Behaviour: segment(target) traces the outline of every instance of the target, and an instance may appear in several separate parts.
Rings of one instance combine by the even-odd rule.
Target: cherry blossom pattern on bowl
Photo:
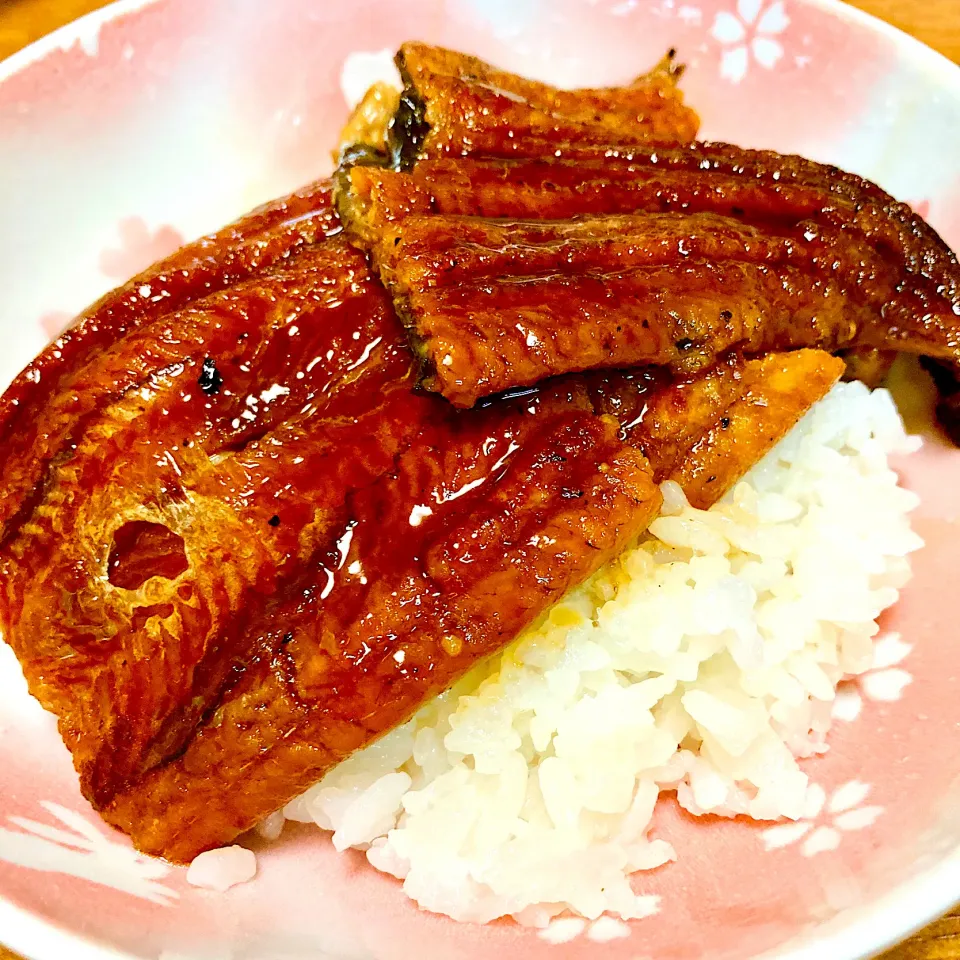
[[[804,857],[812,857],[819,853],[835,850],[839,847],[844,832],[857,831],[870,827],[883,812],[883,807],[863,805],[871,789],[868,784],[853,780],[836,787],[829,797],[820,785],[810,784],[805,815],[802,819],[767,828],[762,831],[761,838],[767,851],[782,849],[802,841],[800,848]]]
[[[766,5],[760,0],[737,0],[736,11],[721,10],[716,13],[710,33],[723,47],[720,72],[722,77],[734,83],[739,83],[746,75],[752,63],[771,72],[784,55],[784,47],[777,37],[786,30],[790,23],[783,0],[777,0]]]
[[[1,381],[7,382],[74,315],[120,280],[190,238],[215,229],[251,207],[328,172],[331,148],[361,73],[391,67],[383,52],[412,37],[465,48],[511,69],[567,84],[623,82],[675,47],[688,67],[683,88],[703,118],[703,137],[802,153],[864,173],[918,206],[950,243],[960,247],[960,182],[955,165],[929,159],[960,156],[960,74],[955,67],[893,30],[831,0],[425,0],[325,4],[304,0],[239,5],[228,0],[125,0],[60,32],[0,66],[0,209],[11,228],[0,232]],[[762,956],[846,960],[871,953],[943,910],[960,890],[960,779],[946,749],[960,721],[960,636],[954,615],[960,456],[932,437],[920,452],[898,464],[904,482],[922,497],[914,525],[927,546],[913,560],[915,576],[883,623],[870,672],[840,690],[827,754],[805,762],[813,783],[803,819],[770,825],[690,816],[667,798],[658,808],[654,833],[674,846],[679,858],[636,881],[648,915],[628,923],[612,918],[543,917],[543,926],[463,925],[417,911],[394,880],[374,872],[357,852],[338,853],[320,832],[290,824],[243,840],[257,854],[256,878],[220,892],[188,884],[187,871],[139,856],[84,803],[53,719],[28,697],[12,653],[0,644],[0,937],[34,957],[256,960],[469,960],[485,957],[717,960]],[[901,397],[919,411],[922,397]]]
[[[864,701],[877,703],[884,702],[894,702],[902,697],[904,689],[912,680],[912,676],[901,664],[912,649],[912,645],[904,642],[897,632],[888,632],[875,639],[871,668],[852,680],[842,682],[838,689],[832,712],[834,719],[853,721],[861,714]]]

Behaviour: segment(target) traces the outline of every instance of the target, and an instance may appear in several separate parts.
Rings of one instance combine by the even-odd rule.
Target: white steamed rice
[[[558,912],[635,918],[651,911],[651,898],[634,893],[630,874],[660,866],[678,855],[667,840],[651,836],[651,817],[661,792],[675,792],[679,803],[693,814],[746,815],[756,819],[800,818],[807,802],[808,778],[796,761],[825,751],[837,683],[871,667],[877,615],[895,601],[910,572],[905,556],[922,545],[907,521],[917,497],[898,487],[887,455],[915,450],[920,441],[907,436],[888,392],[853,383],[839,385],[718,505],[706,513],[690,507],[677,484],[664,484],[664,509],[643,540],[566,597],[501,655],[475,669],[452,690],[422,708],[412,720],[340,765],[283,811],[287,817],[332,830],[335,847],[363,849],[373,867],[402,879],[405,892],[425,909],[480,923],[508,914],[527,924],[544,925]]]

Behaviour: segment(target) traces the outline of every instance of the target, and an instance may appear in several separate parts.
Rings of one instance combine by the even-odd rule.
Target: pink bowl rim
[[[755,960],[820,960],[825,954],[843,960],[866,960],[889,948],[945,914],[960,902],[960,842],[943,859],[919,875],[898,885],[865,908],[858,908],[859,917],[845,923],[841,913],[820,932],[811,935],[792,947],[789,943],[759,955]],[[135,956],[45,922],[27,910],[7,901],[0,891],[0,927],[5,947],[33,960],[56,960],[67,955],[73,960],[136,960]],[[901,58],[960,101],[960,66],[906,32],[841,0],[794,0],[840,20],[887,38],[896,48]],[[67,49],[103,24],[153,5],[160,0],[118,0],[62,26],[0,62],[0,83],[57,49]]]
[[[0,83],[57,49],[67,49],[87,34],[98,29],[103,24],[152,5],[159,0],[114,0],[105,6],[73,20],[21,49],[0,62]]]

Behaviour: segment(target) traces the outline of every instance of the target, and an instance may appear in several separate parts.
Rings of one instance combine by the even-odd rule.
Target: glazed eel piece
[[[799,348],[903,350],[946,360],[960,360],[960,270],[955,255],[921,218],[865,180],[807,160],[719,144],[583,148],[578,159],[495,160],[467,158],[418,161],[408,173],[367,166],[347,166],[340,171],[336,201],[353,240],[370,253],[423,362],[423,385],[465,408],[481,397],[571,371],[655,363],[683,372],[702,368],[730,349],[751,353]]]
[[[383,83],[374,85],[355,110],[340,139],[345,156],[407,168],[420,159],[452,156],[514,157],[551,155],[558,148],[574,151],[585,145],[643,139],[686,142],[694,139],[700,122],[695,112],[684,104],[678,83],[683,71],[672,50],[650,71],[626,86],[564,90],[497,68],[473,56],[425,43],[403,43],[395,58],[404,87],[396,92]]]

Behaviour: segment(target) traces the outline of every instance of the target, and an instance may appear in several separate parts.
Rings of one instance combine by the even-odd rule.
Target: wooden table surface
[[[960,63],[960,0],[853,0],[855,5],[895,25]],[[0,0],[0,60],[36,39],[77,17],[104,5],[103,0]],[[960,908],[953,913],[934,923],[903,944],[883,955],[879,960],[960,960]],[[0,945],[0,960],[19,960],[11,953]]]

